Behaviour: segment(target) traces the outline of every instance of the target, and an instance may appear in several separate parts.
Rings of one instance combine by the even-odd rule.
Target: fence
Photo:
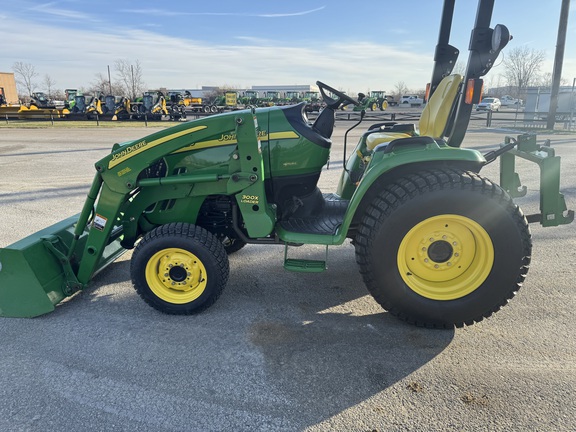
[[[470,127],[477,127],[510,128],[533,129],[545,129],[547,125],[547,113],[537,112],[528,112],[521,110],[502,110],[497,112],[487,111],[472,112],[470,119]],[[421,110],[411,112],[393,112],[389,111],[377,112],[366,112],[364,119],[366,121],[386,121],[409,122],[417,123],[420,120]],[[555,129],[576,130],[576,114],[568,112],[559,112],[556,114]],[[360,118],[360,112],[354,112],[338,111],[336,114],[336,119],[342,121],[358,121]],[[309,115],[310,120],[314,119],[315,115]]]

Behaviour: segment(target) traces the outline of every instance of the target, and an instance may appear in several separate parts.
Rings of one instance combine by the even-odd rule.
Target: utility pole
[[[136,97],[135,90],[134,73],[133,65],[130,65],[131,73],[131,79],[132,95],[131,97],[133,101]]]
[[[108,72],[109,94],[112,95],[111,78],[110,72],[110,68],[108,64],[107,68]]]
[[[550,106],[547,121],[547,129],[554,129],[556,115],[557,109],[559,88],[561,79],[563,62],[569,10],[570,0],[562,0],[561,10],[559,24],[555,57],[553,72],[553,77],[550,102]]]

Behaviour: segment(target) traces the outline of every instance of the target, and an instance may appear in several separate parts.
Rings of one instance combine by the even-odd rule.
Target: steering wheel
[[[318,86],[324,100],[329,108],[336,110],[342,105],[346,105],[350,104],[359,105],[359,102],[351,97],[317,80],[316,84],[319,85]],[[337,97],[337,100],[327,95],[326,91],[330,92]]]

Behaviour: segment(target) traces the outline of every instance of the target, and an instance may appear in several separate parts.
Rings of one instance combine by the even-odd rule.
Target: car
[[[486,110],[487,111],[498,111],[501,106],[501,101],[497,98],[489,97],[487,98],[483,98],[481,102],[476,106],[476,111]]]
[[[400,101],[400,105],[407,104],[408,104],[413,107],[416,106],[422,106],[423,104],[423,99],[419,97],[416,95],[402,95]]]
[[[517,106],[521,106],[523,105],[523,101],[524,100],[515,98],[509,95],[505,95],[500,98],[501,104],[501,106],[513,106],[513,107]]]

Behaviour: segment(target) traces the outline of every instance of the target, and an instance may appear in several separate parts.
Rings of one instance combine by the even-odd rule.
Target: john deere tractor
[[[58,302],[86,287],[95,274],[127,250],[132,249],[131,276],[136,292],[152,307],[169,314],[193,314],[209,308],[223,292],[230,275],[228,256],[248,244],[284,246],[284,268],[302,273],[325,271],[327,261],[292,258],[291,247],[310,244],[336,247],[351,238],[355,248],[356,261],[369,292],[392,315],[419,326],[448,327],[468,325],[486,318],[508,302],[522,285],[529,268],[532,246],[528,220],[510,196],[522,193],[514,167],[515,157],[524,157],[551,169],[543,177],[541,213],[528,218],[548,227],[572,222],[575,213],[568,211],[559,189],[558,159],[550,148],[537,147],[534,136],[510,137],[501,148],[486,154],[460,147],[473,105],[480,99],[481,81],[511,37],[503,24],[490,28],[493,0],[480,0],[465,76],[450,73],[458,53],[447,41],[455,1],[446,0],[431,83],[431,95],[418,126],[392,123],[374,124],[364,133],[344,165],[339,184],[333,193],[319,190],[317,183],[330,155],[336,111],[344,104],[358,104],[355,99],[321,82],[317,82],[326,106],[311,125],[304,113],[305,103],[224,113],[181,124],[134,141],[114,145],[110,154],[95,163],[94,180],[81,213],[0,250],[0,312],[1,316],[31,317],[52,311]],[[503,156],[502,187],[480,174],[481,168]]]
[[[375,110],[385,111],[388,107],[388,102],[384,91],[371,91],[368,96],[363,93],[358,93],[358,104],[354,106],[353,111],[360,111],[364,110],[377,111]]]

